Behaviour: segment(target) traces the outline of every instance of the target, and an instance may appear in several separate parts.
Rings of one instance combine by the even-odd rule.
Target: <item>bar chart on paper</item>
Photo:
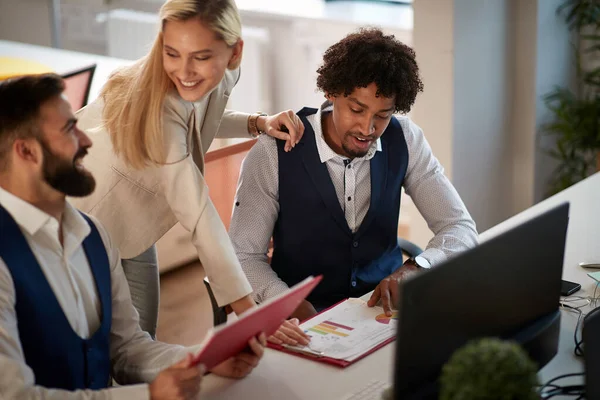
[[[386,316],[382,309],[378,307],[368,307],[365,302],[359,299],[350,299],[301,324],[301,328],[311,337],[309,345],[301,348],[302,351],[309,352],[328,357],[350,361],[354,360],[372,348],[394,336],[397,323],[397,313],[390,317]]]
[[[343,325],[330,320],[326,320],[308,329],[308,331],[322,335],[326,335],[330,334],[342,337],[347,337],[354,329],[354,328]]]

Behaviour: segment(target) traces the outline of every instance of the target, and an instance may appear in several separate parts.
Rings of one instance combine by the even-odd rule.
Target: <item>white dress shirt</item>
[[[278,159],[276,140],[263,134],[243,161],[229,233],[243,269],[252,287],[255,300],[260,302],[277,295],[288,288],[268,264],[268,246],[279,212],[279,191]],[[475,246],[478,240],[475,224],[455,189],[445,175],[443,168],[432,152],[420,128],[407,117],[397,117],[403,130],[408,149],[409,162],[403,185],[406,193],[413,201],[435,235],[421,255],[433,265],[446,260],[449,256]],[[325,102],[317,112],[307,118],[314,131],[320,161],[326,164],[340,204],[349,226],[353,232],[357,231],[370,206],[371,187],[370,182],[370,160],[383,145],[379,139],[363,158],[354,158],[351,162],[333,151],[324,140],[322,129],[322,115],[333,110],[331,103]],[[314,251],[326,251],[326,249],[314,249]]]
[[[71,326],[80,337],[87,339],[99,328],[101,307],[93,276],[82,245],[83,240],[90,234],[91,230],[86,220],[67,201],[62,220],[63,246],[59,239],[59,223],[56,219],[23,200],[0,188],[0,203],[18,224]],[[118,252],[103,227],[93,218],[107,251],[111,270],[112,322],[110,337],[110,356],[113,376],[120,384],[151,382],[159,372],[184,358],[187,353],[196,350],[154,341],[139,328],[138,315],[131,302],[129,288],[123,273]],[[15,289],[11,275],[4,261],[0,257],[0,399],[149,399],[148,384],[139,384],[94,391],[90,390],[67,391],[36,386],[33,372],[26,363],[19,337],[15,303]]]

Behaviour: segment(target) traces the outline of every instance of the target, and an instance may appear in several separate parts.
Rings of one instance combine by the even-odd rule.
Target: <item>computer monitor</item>
[[[443,365],[456,350],[472,339],[491,336],[515,340],[521,344],[541,369],[557,353],[560,324],[559,301],[569,206],[568,202],[546,212],[432,269],[410,279],[400,286],[400,297],[396,351],[394,390],[396,399],[436,397],[437,388],[436,383]]]
[[[74,112],[84,107],[87,103],[96,65],[96,64],[61,75],[65,83],[65,93]]]

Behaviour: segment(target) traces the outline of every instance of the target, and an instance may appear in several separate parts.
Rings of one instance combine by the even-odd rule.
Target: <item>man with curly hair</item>
[[[259,302],[276,295],[310,275],[324,274],[323,281],[293,315],[303,320],[313,315],[316,311],[349,297],[357,297],[374,290],[368,305],[374,306],[380,299],[387,314],[391,316],[391,305],[396,304],[398,282],[414,271],[445,261],[447,257],[477,245],[477,233],[475,224],[458,194],[444,173],[419,127],[407,117],[393,114],[409,112],[423,86],[413,50],[399,41],[377,29],[362,29],[330,47],[324,54],[323,64],[318,70],[317,85],[328,100],[318,109],[305,108],[298,113],[306,128],[303,137],[291,152],[284,152],[284,144],[266,135],[260,137],[244,161],[239,181],[230,231],[234,247]],[[413,200],[435,235],[419,258],[403,262],[397,239],[401,187]],[[272,236],[274,248],[271,264],[268,263],[267,250]]]

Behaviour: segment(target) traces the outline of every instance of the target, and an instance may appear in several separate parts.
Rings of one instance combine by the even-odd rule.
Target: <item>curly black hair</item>
[[[317,87],[322,91],[334,96],[341,95],[348,96],[357,88],[363,88],[374,82],[378,87],[377,95],[390,98],[395,96],[395,111],[403,113],[409,112],[416,99],[418,92],[423,92],[423,86],[416,61],[414,50],[396,39],[393,35],[384,35],[381,30],[374,28],[364,28],[348,35],[342,40],[328,48],[323,57],[323,64],[318,70]]]

